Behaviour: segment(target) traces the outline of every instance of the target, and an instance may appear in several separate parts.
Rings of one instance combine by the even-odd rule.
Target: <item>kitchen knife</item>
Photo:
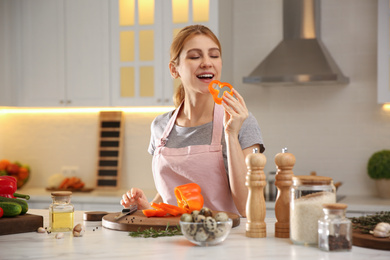
[[[116,221],[117,220],[118,220],[137,211],[137,205],[134,205],[130,206],[130,208],[123,209],[121,213],[118,215],[114,217]]]

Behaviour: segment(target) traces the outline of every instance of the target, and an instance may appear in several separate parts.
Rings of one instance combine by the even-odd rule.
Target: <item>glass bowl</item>
[[[229,234],[231,230],[233,221],[229,218],[227,221],[221,222],[216,222],[217,226],[207,229],[203,222],[198,223],[194,222],[186,222],[180,221],[181,231],[186,238],[191,242],[197,245],[202,246],[210,246],[218,244],[222,242],[226,239]]]

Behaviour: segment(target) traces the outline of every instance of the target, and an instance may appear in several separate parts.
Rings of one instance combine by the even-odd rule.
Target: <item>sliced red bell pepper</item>
[[[201,189],[199,185],[195,183],[190,183],[184,185],[178,186],[174,189],[175,197],[176,195],[178,205],[179,207],[184,209],[189,213],[190,213],[195,210],[199,210],[203,207],[204,201],[203,197],[201,194]]]
[[[0,219],[3,215],[3,210],[0,206]]]
[[[162,210],[150,209],[145,209],[147,210],[142,210],[143,214],[147,217],[162,217],[166,215],[168,213]]]
[[[233,87],[228,83],[224,82],[224,84],[217,80],[213,80],[209,85],[208,87],[209,91],[212,95],[215,102],[215,103],[220,104],[222,104],[222,98],[224,94],[224,92],[228,92],[229,94],[233,96],[233,90],[232,92]]]

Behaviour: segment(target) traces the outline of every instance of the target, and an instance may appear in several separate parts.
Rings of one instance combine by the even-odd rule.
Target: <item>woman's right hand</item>
[[[124,208],[128,208],[132,205],[137,205],[138,209],[140,210],[147,209],[151,208],[150,204],[147,199],[144,193],[141,189],[137,188],[132,188],[132,189],[128,191],[124,194],[122,195],[122,199],[120,203]]]

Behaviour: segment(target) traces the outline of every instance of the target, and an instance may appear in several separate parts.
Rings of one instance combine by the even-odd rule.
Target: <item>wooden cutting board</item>
[[[353,237],[352,244],[355,246],[364,247],[368,248],[386,250],[390,250],[390,240],[387,236],[387,238],[377,238],[370,234],[363,234],[358,231],[353,230]]]
[[[14,217],[4,217],[0,218],[0,235],[14,234],[19,233],[32,232],[36,232],[39,227],[43,227],[43,216],[30,214],[26,213],[25,215],[21,215]]]
[[[134,213],[116,221],[115,218],[119,213],[110,213],[102,217],[102,226],[106,228],[115,230],[124,231],[136,231],[139,229],[140,231],[151,228],[151,227],[156,230],[161,230],[166,229],[168,222],[170,227],[175,227],[179,224],[180,216],[174,217],[175,216],[157,217],[152,217],[148,218],[144,216],[141,209]],[[233,227],[237,227],[240,223],[240,219],[239,215],[232,213],[227,212],[228,216],[233,220]]]

